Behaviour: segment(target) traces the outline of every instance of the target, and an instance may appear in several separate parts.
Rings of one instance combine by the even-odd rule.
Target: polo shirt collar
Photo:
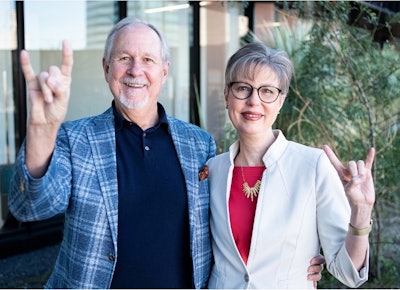
[[[153,127],[148,129],[156,129],[160,127],[162,124],[162,127],[167,128],[168,128],[168,122],[166,113],[164,107],[159,103],[157,103],[158,113],[159,119],[158,123],[153,126]],[[118,111],[115,106],[115,102],[113,99],[112,104],[112,105],[115,121],[115,128],[116,130],[120,130],[123,128],[124,124],[130,124],[131,122],[125,119]]]

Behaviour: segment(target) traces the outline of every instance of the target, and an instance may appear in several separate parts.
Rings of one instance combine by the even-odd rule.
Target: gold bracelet
[[[360,236],[366,235],[370,233],[372,229],[373,220],[371,218],[370,223],[371,224],[367,227],[366,228],[358,229],[354,227],[349,223],[348,232],[353,235]]]

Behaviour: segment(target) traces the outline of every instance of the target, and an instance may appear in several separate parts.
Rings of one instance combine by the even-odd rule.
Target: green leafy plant
[[[272,47],[286,51],[294,63],[295,69],[290,92],[275,125],[282,130],[289,139],[312,146],[319,147],[326,143],[333,147],[337,154],[345,160],[363,159],[370,147],[375,147],[377,152],[373,170],[377,196],[374,212],[375,226],[370,238],[371,248],[370,281],[362,286],[366,288],[400,288],[400,263],[397,258],[399,253],[399,226],[400,200],[399,202],[400,182],[398,175],[398,166],[400,158],[400,138],[399,134],[400,106],[400,55],[394,44],[387,43],[381,47],[373,41],[372,32],[378,29],[378,15],[366,6],[345,1],[329,1],[315,2],[297,2],[283,3],[284,12],[279,27],[269,28],[263,33],[256,36],[252,34],[250,39],[263,42]],[[342,288],[341,284],[327,274],[318,285],[323,288]],[[349,11],[358,14],[355,18],[367,23],[370,30],[349,24]],[[286,19],[295,15],[299,17],[295,25],[290,25]],[[385,25],[390,28],[390,18]]]

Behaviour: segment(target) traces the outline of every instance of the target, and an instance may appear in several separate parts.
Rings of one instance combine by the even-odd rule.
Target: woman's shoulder
[[[295,160],[300,163],[304,165],[308,164],[313,166],[313,167],[317,165],[324,156],[325,154],[323,150],[319,148],[298,143],[293,141],[289,141],[288,143],[287,150],[286,150],[284,155],[287,159],[291,159],[291,164]]]
[[[289,141],[288,144],[288,148],[289,150],[303,153],[303,154],[320,156],[323,151],[322,149],[315,147],[299,143],[298,143],[294,141]]]
[[[208,166],[217,166],[223,164],[229,164],[229,152],[223,152],[225,153],[221,153],[211,158],[207,161]]]

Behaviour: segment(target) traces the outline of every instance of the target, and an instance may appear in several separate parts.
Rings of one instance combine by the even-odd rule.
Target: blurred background
[[[18,56],[22,49],[28,49],[36,72],[61,61],[61,41],[68,38],[74,48],[74,62],[71,97],[67,121],[103,112],[111,105],[112,97],[104,81],[101,63],[106,36],[115,23],[126,16],[137,16],[150,22],[163,31],[171,48],[172,62],[169,75],[160,100],[168,114],[203,127],[213,134],[217,142],[219,153],[225,151],[236,137],[226,115],[223,96],[225,64],[230,55],[246,42],[261,41],[274,48],[285,50],[293,61],[295,70],[289,95],[276,123],[289,139],[312,146],[319,147],[328,142],[344,160],[363,158],[371,145],[377,149],[377,155],[373,170],[377,194],[374,216],[374,228],[371,236],[370,280],[361,288],[400,288],[400,228],[400,182],[399,178],[400,142],[399,132],[400,126],[400,3],[395,1],[147,1],[15,1],[1,0],[0,5],[0,162],[0,288],[41,288],[50,273],[56,257],[63,230],[63,215],[45,221],[21,223],[8,212],[7,195],[15,157],[26,134],[27,96]],[[325,270],[323,280],[318,284],[319,288],[344,288]]]

